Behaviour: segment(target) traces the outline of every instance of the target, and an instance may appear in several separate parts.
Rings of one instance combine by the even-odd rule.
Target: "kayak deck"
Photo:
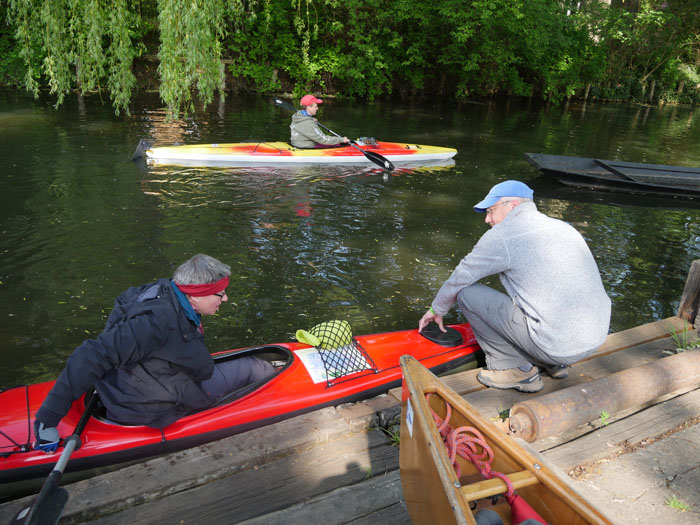
[[[392,142],[379,142],[372,144],[326,148],[300,149],[283,142],[252,142],[250,143],[205,144],[151,147],[145,151],[148,163],[158,165],[250,165],[301,164],[352,164],[365,165],[372,162],[358,148],[381,155],[396,164],[408,163],[413,164],[428,161],[443,161],[452,159],[458,151],[452,148]]]

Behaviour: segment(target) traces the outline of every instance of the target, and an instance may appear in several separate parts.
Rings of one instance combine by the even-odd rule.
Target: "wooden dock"
[[[399,449],[384,429],[400,416],[400,388],[365,402],[325,409],[185,451],[172,454],[65,486],[71,496],[60,523],[136,524],[281,523],[312,525],[317,523],[388,524],[411,523],[403,501],[399,473]],[[585,475],[601,460],[610,459],[695,424],[700,420],[700,387],[669,394],[644,405],[612,415],[605,421],[589,423],[558,436],[539,440],[531,445],[552,464],[575,478]],[[679,309],[679,315],[610,335],[594,357],[573,366],[567,380],[546,379],[542,394],[599,378],[664,357],[663,351],[676,347],[669,333],[670,327],[680,330],[689,326],[686,318],[697,324],[700,283],[700,261],[694,261]],[[443,378],[450,387],[465,397],[482,415],[498,424],[498,413],[531,395],[514,391],[486,389],[476,381],[476,369]],[[0,515],[6,522],[30,500],[26,498],[0,505]],[[694,460],[700,473],[700,454]],[[690,513],[692,520],[700,514]]]

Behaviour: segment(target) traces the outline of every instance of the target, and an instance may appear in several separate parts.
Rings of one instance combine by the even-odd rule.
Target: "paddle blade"
[[[289,103],[283,100],[279,99],[275,98],[277,99],[274,99],[274,104],[281,108],[296,112],[296,108]]]
[[[138,144],[136,149],[131,159],[133,161],[143,158],[145,158],[147,150],[151,149],[152,144],[143,139],[141,139]]]
[[[389,171],[393,171],[395,168],[394,164],[385,157],[372,151],[362,150],[366,157],[371,161],[381,167]]]
[[[11,525],[17,525],[21,524],[30,525],[34,525],[57,524],[64,510],[69,498],[68,490],[58,486],[40,505],[36,505],[36,501],[32,506],[23,509],[11,520]]]

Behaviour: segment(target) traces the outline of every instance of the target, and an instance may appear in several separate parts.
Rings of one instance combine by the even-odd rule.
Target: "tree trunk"
[[[225,64],[222,60],[219,65],[219,89],[222,93],[226,91],[226,68]]]
[[[649,91],[648,100],[650,104],[653,102],[654,93],[655,89],[655,81],[654,78],[651,82]]]
[[[623,9],[631,13],[635,13],[639,12],[639,0],[611,0],[603,3],[608,3],[612,7],[610,8]]]

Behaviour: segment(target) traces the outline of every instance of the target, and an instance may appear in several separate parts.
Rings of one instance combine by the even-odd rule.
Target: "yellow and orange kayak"
[[[158,165],[219,166],[223,165],[238,166],[260,166],[286,164],[354,164],[365,165],[371,162],[360,149],[381,155],[395,164],[428,165],[436,161],[447,161],[456,155],[457,150],[452,148],[402,143],[377,141],[372,144],[356,143],[356,147],[349,146],[325,148],[303,149],[296,148],[285,142],[261,142],[187,145],[156,147],[146,146],[145,155],[148,163]]]

